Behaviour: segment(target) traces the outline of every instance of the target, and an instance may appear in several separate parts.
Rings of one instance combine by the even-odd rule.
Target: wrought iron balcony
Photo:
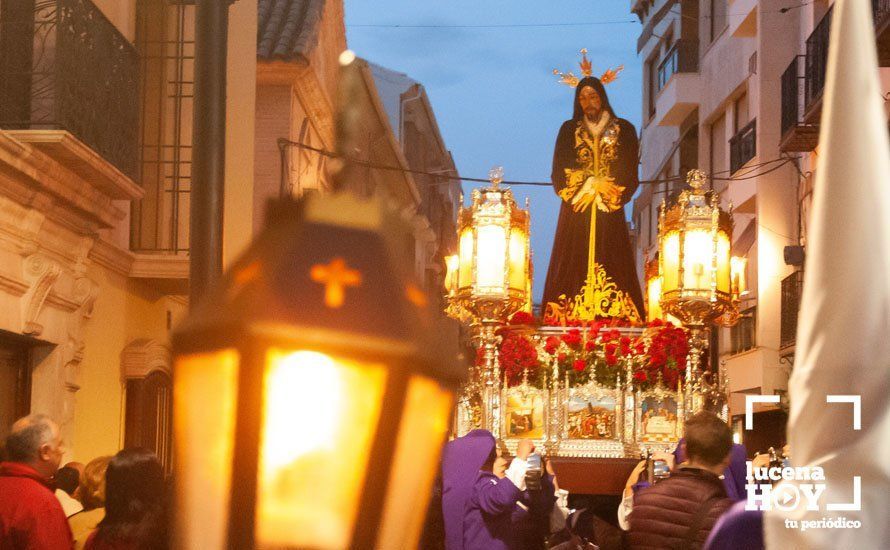
[[[673,75],[677,73],[694,73],[699,71],[699,45],[698,41],[681,39],[676,41],[660,62],[657,68],[657,72],[658,76],[656,93],[661,91]]]
[[[804,93],[805,72],[805,56],[800,55],[795,57],[781,77],[781,135],[780,146],[782,151],[791,152],[805,152],[812,151],[818,143],[819,131],[819,125],[805,122],[805,116],[806,107]]]
[[[139,157],[138,142],[138,54],[133,46],[90,0],[15,0],[0,2],[0,128],[21,130],[66,130],[131,178],[137,178]]]
[[[806,41],[805,74],[805,112],[804,117],[807,122],[818,123],[821,109],[821,102],[826,76],[830,31],[833,12],[833,6],[822,18]]]
[[[796,340],[796,334],[803,281],[803,271],[796,271],[781,281],[781,318],[780,341],[780,348],[786,348],[794,345]]]
[[[743,165],[756,156],[756,119],[754,119],[736,133],[730,140],[730,168],[732,174],[740,169]]]
[[[736,354],[753,349],[756,345],[755,337],[756,333],[756,306],[741,312],[738,322],[730,328],[730,345],[729,354]]]

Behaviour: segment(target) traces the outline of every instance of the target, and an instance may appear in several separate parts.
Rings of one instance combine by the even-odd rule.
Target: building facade
[[[631,10],[643,24],[637,52],[644,61],[641,178],[671,181],[646,186],[635,200],[633,211],[640,274],[645,260],[653,258],[657,249],[657,220],[659,204],[676,198],[687,170],[698,167],[711,175],[713,188],[720,192],[724,208],[732,204],[734,211],[733,254],[747,258],[748,293],[742,297],[740,321],[733,327],[717,330],[712,358],[724,366],[730,382],[732,415],[744,414],[744,394],[784,395],[794,360],[794,344],[806,241],[806,226],[818,151],[818,124],[825,73],[832,1],[821,0],[790,6],[782,0],[632,0]],[[872,1],[881,67],[888,67],[890,4],[883,0]],[[890,88],[888,69],[881,68],[885,94]],[[762,409],[769,416],[772,407]]]
[[[409,168],[414,171],[412,175],[420,195],[418,214],[413,221],[420,236],[415,253],[416,270],[425,286],[439,302],[440,309],[444,309],[443,297],[445,257],[456,252],[456,220],[461,191],[457,168],[441,134],[430,99],[423,85],[404,74],[370,63],[370,69],[390,123]]]
[[[334,151],[338,57],[346,47],[342,2],[276,0],[260,4],[258,41],[256,141],[257,160],[254,171],[254,227],[261,227],[263,210],[268,200],[282,195],[300,196],[308,192],[328,192],[332,187],[327,170],[329,158],[299,144],[330,152]],[[370,166],[356,168],[349,185],[358,195],[381,195],[401,214],[412,230],[406,241],[406,254],[414,258],[415,272],[432,299],[441,300],[444,274],[444,257],[454,250],[456,209],[459,193],[459,180],[409,172],[413,171],[456,176],[455,164],[440,134],[431,104],[423,86],[405,75],[358,59],[361,82],[352,105],[359,114],[352,132],[357,139],[351,155]],[[371,166],[395,167],[382,170]],[[281,144],[282,138],[292,144]]]
[[[0,2],[0,442],[15,418],[34,412],[48,413],[62,425],[67,460],[86,461],[136,444],[155,450],[168,467],[171,449],[171,377],[170,332],[187,311],[195,34],[195,4],[165,0],[17,0]],[[342,2],[265,2],[238,0],[229,7],[223,261],[228,266],[260,230],[269,199],[330,189],[324,156],[296,148],[279,149],[279,137],[333,151],[338,56],[346,47]],[[396,114],[387,110],[371,65],[361,60],[362,80],[360,134],[367,137],[358,157],[401,171],[368,170],[350,184],[357,193],[383,195],[406,219],[405,253],[414,257],[418,275],[428,281],[431,295],[439,295],[438,262],[452,244],[457,187],[414,177],[407,169],[456,172],[421,86],[412,83],[410,97]]]
[[[132,444],[153,448],[169,468],[171,363],[168,334],[186,309],[194,46],[194,5],[163,0],[24,0],[0,4],[0,282],[0,441],[15,418],[34,411],[49,414],[61,424],[67,459],[86,461]],[[241,0],[231,5],[229,29],[225,257],[230,262],[250,240],[250,214],[242,215],[240,206],[251,201],[252,187],[257,1]]]

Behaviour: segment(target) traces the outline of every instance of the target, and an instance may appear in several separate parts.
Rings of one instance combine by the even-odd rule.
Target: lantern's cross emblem
[[[313,281],[325,285],[325,305],[331,308],[338,308],[342,306],[345,300],[345,288],[361,286],[362,280],[361,271],[349,269],[343,258],[336,257],[328,265],[316,264],[311,267],[310,276]]]

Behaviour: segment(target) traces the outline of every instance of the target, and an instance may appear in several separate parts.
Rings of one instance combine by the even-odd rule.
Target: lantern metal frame
[[[659,218],[658,275],[662,281],[660,304],[663,314],[675,316],[690,331],[684,402],[686,411],[694,412],[701,409],[707,401],[711,408],[726,411],[726,380],[721,368],[717,373],[717,380],[713,381],[701,368],[701,356],[708,349],[709,325],[717,321],[729,326],[738,318],[739,290],[732,272],[731,249],[733,224],[731,203],[727,211],[720,208],[720,195],[715,191],[703,189],[708,176],[700,170],[694,169],[687,174],[688,189],[682,191],[675,204],[668,209],[664,200],[660,205]],[[685,284],[685,236],[689,231],[707,231],[710,236],[711,252],[708,268],[709,281],[705,288],[688,288]],[[675,289],[665,290],[665,265],[667,236],[678,232],[677,285]],[[723,290],[718,287],[718,245],[721,232],[725,235],[728,245],[726,261],[729,272],[729,288]]]
[[[718,192],[703,190],[706,176],[699,170],[691,170],[688,176],[689,189],[682,191],[675,205],[668,209],[662,200],[659,215],[659,247],[658,272],[662,279],[661,307],[664,312],[672,315],[688,326],[704,326],[732,308],[738,301],[732,294],[730,273],[730,289],[723,291],[718,288],[718,241],[720,233],[725,233],[728,243],[732,243],[732,204],[727,211],[720,208]],[[686,233],[695,230],[707,230],[711,236],[712,244],[707,288],[687,288],[684,281],[685,241]],[[665,242],[667,235],[675,232],[679,233],[679,245],[677,263],[678,272],[677,289],[664,291]]]
[[[467,231],[471,231],[473,243],[471,272],[469,284],[461,285],[460,272],[464,258],[460,258],[456,284],[446,296],[450,305],[469,314],[472,324],[496,324],[505,322],[509,315],[518,311],[526,304],[529,294],[527,282],[530,276],[530,218],[527,204],[525,211],[518,206],[510,189],[499,187],[504,174],[497,169],[491,171],[491,187],[473,189],[471,207],[463,207],[463,199],[458,214],[457,228],[459,241]],[[502,284],[498,285],[481,286],[478,281],[479,267],[479,237],[478,230],[480,226],[500,226],[504,232],[505,260]],[[523,246],[524,268],[522,288],[510,287],[511,254],[510,241],[514,230],[522,231],[524,239]]]
[[[175,358],[234,349],[238,354],[234,437],[225,545],[230,549],[255,548],[256,518],[267,351],[273,349],[317,351],[337,357],[386,365],[387,369],[380,410],[369,449],[366,472],[360,488],[350,548],[374,548],[384,517],[387,487],[406,408],[408,385],[415,375],[427,377],[457,398],[457,390],[467,374],[457,360],[457,327],[429,306],[413,282],[410,265],[403,258],[405,227],[378,199],[362,200],[347,194],[328,196],[313,196],[297,201],[282,198],[270,208],[266,227],[216,287],[194,310],[172,336]],[[327,303],[326,287],[311,279],[312,266],[342,256],[365,277],[361,286],[346,289],[344,303],[334,307]],[[196,472],[178,471],[177,480]],[[380,311],[386,315],[368,319]]]
[[[474,367],[462,399],[481,401],[481,426],[498,435],[501,421],[499,382],[500,374],[496,351],[500,340],[496,330],[505,324],[508,318],[525,307],[530,297],[531,258],[530,243],[530,219],[527,202],[524,210],[518,206],[510,189],[500,187],[503,177],[503,168],[497,167],[489,171],[490,187],[473,189],[470,208],[464,207],[463,195],[457,219],[458,248],[458,268],[447,294],[447,313],[470,327],[477,346],[483,350],[483,364],[481,368]],[[480,243],[479,227],[492,226],[501,228],[504,234],[504,264],[500,284],[479,285]],[[511,261],[511,242],[514,231],[522,233],[522,283],[520,287],[510,286],[516,261]],[[463,257],[463,238],[468,232],[472,239],[468,280],[460,278],[468,259]]]

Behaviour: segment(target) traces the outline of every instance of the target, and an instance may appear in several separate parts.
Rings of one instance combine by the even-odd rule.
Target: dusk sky
[[[606,88],[616,114],[631,121],[639,129],[641,114],[641,63],[636,54],[636,41],[641,29],[626,0],[603,0],[536,2],[457,0],[445,2],[418,2],[414,0],[345,0],[348,45],[360,56],[409,76],[425,85],[444,139],[462,176],[485,177],[492,166],[503,165],[507,180],[549,181],[553,147],[560,124],[571,116],[573,89],[557,83],[553,68],[578,73],[579,50],[587,47],[595,75],[622,64],[626,67],[617,80]],[[560,202],[550,187],[513,187],[519,203],[531,199],[532,246],[535,262],[534,297],[540,301]],[[464,183],[467,194],[478,184]]]

